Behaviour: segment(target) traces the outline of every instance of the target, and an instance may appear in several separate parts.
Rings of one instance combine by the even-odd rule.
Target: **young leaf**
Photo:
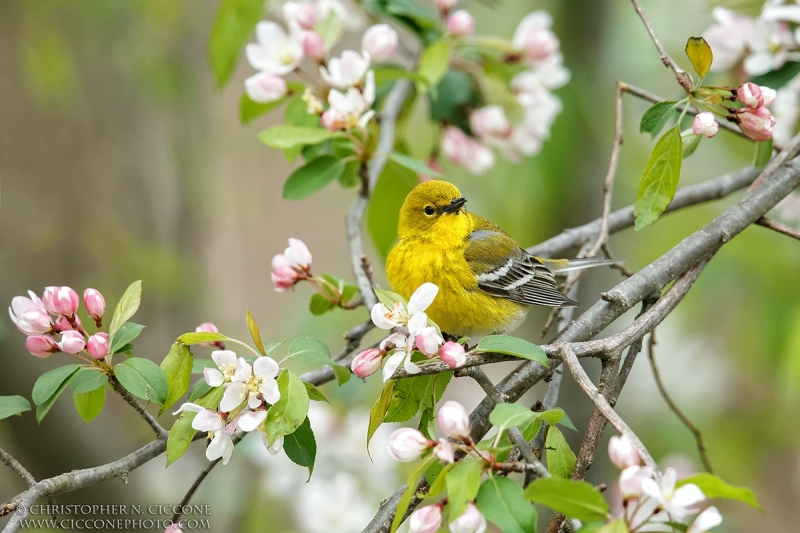
[[[341,132],[334,132],[322,127],[316,127],[296,126],[288,124],[280,124],[269,128],[259,133],[257,137],[260,141],[269,146],[274,148],[283,149],[293,148],[298,146],[313,145],[331,139],[342,136]]]
[[[73,400],[77,411],[84,423],[88,423],[99,415],[104,405],[106,397],[105,387],[101,385],[99,388],[88,392],[79,393],[73,391]]]
[[[398,503],[390,531],[390,533],[395,533],[402,522],[411,500],[415,493],[420,479],[431,464],[438,460],[434,454],[429,454],[414,468],[407,478],[406,489]]]
[[[426,473],[426,480],[428,480],[430,487],[427,494],[425,496],[426,499],[436,497],[445,490],[447,477],[452,469],[457,463],[450,463],[442,468],[440,463],[434,463],[428,470]],[[433,476],[429,473],[437,466],[439,467],[438,473]]]
[[[407,304],[406,300],[400,295],[396,293],[389,291],[378,289],[374,289],[376,296],[382,304],[383,303],[388,309],[392,309],[395,303],[399,302],[405,305]]]
[[[495,406],[490,414],[489,419],[492,424],[497,427],[499,432],[511,427],[520,426],[538,417],[539,414],[519,404],[502,403]]]
[[[674,197],[680,176],[683,151],[679,125],[676,125],[665,133],[657,142],[649,158],[639,183],[637,197],[634,207],[635,223],[635,230],[640,230],[655,221],[664,211]]]
[[[30,403],[24,397],[17,395],[11,396],[0,396],[0,420],[22,413],[31,409]]]
[[[133,316],[138,309],[141,300],[142,282],[139,280],[134,282],[128,287],[116,306],[114,312],[108,331],[108,338],[113,340],[118,329]]]
[[[477,351],[487,353],[487,352],[506,354],[538,362],[547,368],[549,364],[546,354],[540,347],[529,342],[523,339],[504,335],[489,335],[483,337],[479,342],[476,348]]]
[[[330,403],[330,402],[317,387],[310,383],[304,382],[308,395],[310,400],[316,401],[320,401]]]
[[[711,48],[703,37],[690,37],[687,42],[685,49],[686,54],[690,60],[694,69],[701,79],[705,77],[711,67],[713,56]]]
[[[284,441],[283,448],[289,458],[296,464],[300,466],[307,467],[309,472],[309,481],[313,471],[317,449],[316,440],[308,419],[307,417],[300,426],[292,433],[284,437]]]
[[[269,447],[280,437],[293,433],[300,426],[307,416],[309,405],[309,396],[303,383],[293,372],[283,369],[277,379],[280,394],[280,398],[268,411],[264,430],[269,439]]]
[[[289,97],[284,97],[274,101],[266,103],[259,103],[254,101],[244,92],[241,97],[239,109],[240,113],[240,120],[242,124],[247,124],[259,117],[265,115],[285,102]]]
[[[426,47],[420,58],[418,76],[427,82],[427,87],[421,83],[417,85],[420,92],[426,92],[427,88],[435,86],[443,77],[448,67],[450,58],[451,50],[450,43],[445,40],[439,40]]]
[[[196,432],[191,425],[197,413],[188,411],[183,411],[173,425],[169,433],[166,450],[166,465],[167,467],[183,455],[195,436]]]
[[[80,367],[76,364],[59,367],[44,374],[34,384],[32,395],[32,399],[37,406],[36,413],[37,422],[41,422],[57,399],[76,374]]]
[[[216,14],[210,37],[209,46],[210,60],[217,87],[221,88],[228,81],[234,70],[240,50],[252,35],[255,27],[263,12],[264,0],[222,0]]]
[[[195,402],[196,399],[202,397],[214,388],[206,383],[205,379],[200,379],[192,385],[188,392],[188,396],[187,398],[189,402]]]
[[[395,384],[395,380],[389,380],[385,383],[380,396],[372,408],[370,412],[367,436],[366,442],[368,454],[369,454],[369,442],[380,425],[384,420],[393,396],[393,391]]]
[[[261,354],[267,355],[266,349],[265,349],[259,326],[253,317],[249,309],[246,309],[246,320],[251,337],[256,347]]]
[[[309,161],[304,165],[293,171],[287,179],[283,187],[283,198],[294,200],[304,199],[325,187],[340,176],[345,166],[342,160],[330,155],[323,155]]]
[[[392,152],[389,156],[389,159],[415,172],[437,178],[442,177],[442,174],[432,169],[423,163],[410,156],[396,152]]]
[[[137,397],[160,404],[164,404],[168,397],[169,389],[164,373],[158,365],[148,359],[137,357],[132,357],[118,364],[114,368],[115,376],[126,389]]]
[[[760,168],[766,165],[772,157],[773,149],[773,139],[771,138],[767,140],[755,143],[754,167]]]
[[[547,431],[546,443],[545,447],[546,451],[547,467],[552,476],[569,479],[575,466],[576,461],[576,457],[574,453],[570,448],[559,428],[552,426]]]
[[[225,391],[225,386],[220,386],[211,389],[211,390],[194,401],[196,404],[211,410],[213,410],[217,408]]]
[[[586,522],[605,521],[609,513],[609,507],[601,493],[590,484],[584,481],[572,481],[555,477],[549,478],[539,478],[528,486],[524,494],[527,499],[544,505],[564,515]]]
[[[330,364],[334,363],[329,350],[326,344],[312,337],[303,337],[293,340],[288,349],[289,353],[288,357],[293,357],[305,361],[315,363]]]
[[[481,486],[476,499],[477,507],[486,519],[498,526],[505,533],[534,533],[537,521],[537,515],[535,507],[526,500],[522,489],[519,484],[506,477],[490,476]]]
[[[482,469],[482,463],[477,459],[473,459],[465,458],[457,463],[447,476],[446,484],[448,493],[448,502],[449,516],[456,518],[460,516],[466,510],[467,502],[474,500],[478,492],[480,484],[480,477]]]
[[[699,144],[702,139],[702,135],[694,134],[691,130],[687,130],[688,133],[682,133],[683,154],[683,158],[685,159],[692,155],[696,150]]]
[[[145,326],[130,322],[126,322],[119,327],[110,343],[109,353],[113,354],[118,353],[118,351],[138,337]]]
[[[334,362],[331,366],[338,385],[342,385],[350,380],[351,376],[351,372],[350,369],[344,366]]]
[[[202,343],[230,340],[227,336],[220,333],[208,332],[190,332],[182,335],[176,340],[186,345],[192,345]]]
[[[744,487],[733,486],[726,483],[718,477],[709,473],[702,473],[680,480],[675,485],[679,487],[690,483],[698,486],[707,498],[720,498],[736,500],[747,504],[761,511],[763,511],[752,490]]]
[[[108,375],[101,371],[84,367],[80,369],[76,375],[70,380],[70,387],[74,393],[87,393],[105,385],[108,381]]]
[[[658,135],[668,121],[674,114],[678,106],[678,102],[670,101],[664,101],[656,104],[650,107],[644,114],[640,122],[640,133],[650,133],[652,138]]]
[[[629,530],[624,518],[621,517],[613,521],[598,529],[598,533],[629,533]]]
[[[193,366],[193,356],[189,348],[184,344],[179,342],[175,342],[161,364],[160,367],[164,374],[168,385],[168,394],[166,400],[159,411],[159,415],[176,402],[188,389]]]

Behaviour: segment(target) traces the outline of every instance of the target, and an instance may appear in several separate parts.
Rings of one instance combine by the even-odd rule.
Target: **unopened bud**
[[[442,522],[442,510],[441,505],[437,504],[416,509],[409,519],[409,533],[436,533],[441,526]]]
[[[78,354],[85,348],[86,344],[85,340],[82,334],[74,330],[63,331],[61,335],[61,341],[57,343],[57,344],[61,351],[71,354]]]
[[[324,59],[326,54],[324,40],[319,34],[313,31],[306,31],[303,36],[303,50],[305,56],[315,60],[320,61]]]
[[[386,351],[376,348],[371,348],[361,352],[352,360],[351,367],[353,373],[359,377],[364,378],[373,374],[381,368],[381,363]]]
[[[438,413],[438,423],[440,428],[447,436],[458,439],[467,439],[470,437],[469,426],[469,418],[463,406],[458,402],[452,400],[444,402]]]
[[[102,318],[105,312],[106,304],[103,295],[98,290],[91,288],[87,288],[84,292],[83,296],[84,304],[89,314],[95,321],[98,327],[101,327],[102,322]]]
[[[101,360],[109,353],[109,341],[107,333],[103,332],[99,332],[89,337],[86,345],[86,349],[89,356],[96,360]]]
[[[39,335],[37,336],[29,336],[26,340],[25,346],[32,355],[42,358],[46,358],[54,353],[60,351],[54,339],[48,335]]]
[[[449,15],[447,21],[447,31],[450,35],[457,36],[466,36],[472,34],[475,28],[475,22],[470,13],[465,10],[458,10]]]
[[[440,351],[440,355],[443,361],[451,368],[458,368],[464,365],[466,361],[466,353],[462,345],[448,340],[442,347]]]
[[[423,452],[431,447],[432,443],[418,430],[410,428],[400,428],[391,434],[387,443],[387,452],[396,460],[402,462],[410,462],[420,457]]]

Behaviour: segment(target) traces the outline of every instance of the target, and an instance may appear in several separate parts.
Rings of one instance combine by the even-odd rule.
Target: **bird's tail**
[[[535,258],[555,274],[561,274],[572,271],[602,266],[609,266],[621,264],[623,261],[609,259],[597,258],[558,259],[543,258],[537,257]]]

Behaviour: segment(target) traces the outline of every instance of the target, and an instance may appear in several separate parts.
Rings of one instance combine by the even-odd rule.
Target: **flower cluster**
[[[251,365],[242,357],[237,357],[235,352],[228,350],[217,350],[210,354],[217,368],[204,368],[204,380],[209,387],[225,387],[224,393],[217,408],[212,410],[193,403],[184,403],[174,414],[186,411],[197,413],[191,424],[194,429],[207,432],[210,443],[206,450],[206,455],[209,460],[222,459],[223,464],[227,464],[235,447],[231,437],[238,432],[263,431],[269,405],[276,403],[280,398],[280,392],[275,378],[279,371],[279,365],[269,356],[259,356]],[[268,444],[268,435],[262,434],[265,445],[272,454],[281,450],[283,439],[279,439],[271,448]]]
[[[510,87],[521,118],[513,124],[504,108],[499,105],[489,105],[473,110],[469,116],[469,126],[472,136],[455,126],[445,126],[441,142],[441,151],[452,162],[463,167],[471,174],[480,175],[495,165],[495,159],[492,148],[498,149],[507,159],[516,162],[523,156],[535,155],[541,150],[542,142],[547,139],[553,122],[562,109],[561,101],[551,92],[568,82],[570,75],[563,63],[559,40],[551,30],[552,19],[545,11],[536,11],[523,18],[516,30],[510,46],[512,51],[504,56],[503,62],[524,68],[511,79]],[[466,11],[457,11],[448,16],[447,25],[449,33],[456,36],[470,34],[475,23]]]
[[[716,103],[721,107],[722,111],[717,110],[698,113],[693,121],[692,132],[697,135],[702,135],[709,138],[715,136],[719,127],[714,115],[716,113],[738,124],[745,136],[757,141],[764,141],[772,138],[776,119],[768,109],[776,100],[776,91],[766,86],[759,86],[751,82],[746,82],[737,88],[729,91],[720,89],[701,88],[697,93],[703,93],[705,104]],[[727,104],[729,102],[739,102],[742,107],[737,107]]]
[[[677,474],[673,468],[666,468],[661,478],[657,480],[654,469],[642,465],[640,455],[627,437],[613,436],[609,443],[609,455],[613,463],[622,470],[619,480],[619,487],[623,500],[624,510],[622,516],[631,531],[646,530],[668,522],[683,523],[693,516],[686,533],[703,533],[722,523],[722,517],[715,507],[708,507],[697,515],[697,507],[707,498],[696,484],[688,483],[676,488]]]
[[[20,331],[27,335],[26,346],[30,353],[36,357],[45,358],[57,352],[62,352],[76,356],[87,361],[104,359],[109,350],[109,340],[106,332],[99,332],[90,336],[84,328],[78,315],[80,299],[76,291],[66,286],[51,286],[45,288],[41,298],[29,290],[29,297],[19,296],[13,298],[9,311],[11,319]],[[83,300],[87,313],[95,322],[99,329],[102,325],[102,318],[105,312],[105,301],[103,295],[95,289],[88,288],[84,291]],[[85,351],[91,359],[80,356]]]
[[[272,271],[271,275],[276,291],[283,292],[291,288],[300,281],[311,278],[311,263],[312,257],[309,250],[303,241],[293,238],[289,238],[289,245],[282,254],[275,255],[272,260]]]
[[[375,373],[379,370],[384,358],[388,356],[383,369],[384,381],[388,380],[401,365],[410,374],[419,373],[420,369],[412,360],[413,354],[418,351],[428,358],[438,355],[452,368],[462,367],[466,360],[466,352],[460,344],[453,342],[445,342],[438,328],[428,317],[425,311],[431,304],[438,293],[438,287],[432,283],[424,283],[412,295],[408,303],[396,301],[391,309],[382,303],[376,303],[371,312],[372,321],[378,328],[389,330],[402,327],[406,327],[407,333],[394,332],[380,343],[379,348],[373,348],[360,352],[352,361],[351,368],[356,375],[363,378]]]

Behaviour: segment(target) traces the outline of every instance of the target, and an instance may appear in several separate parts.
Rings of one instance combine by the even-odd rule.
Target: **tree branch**
[[[25,467],[6,451],[0,448],[0,461],[6,465],[15,473],[22,478],[29,488],[36,484],[36,480]]]
[[[692,89],[691,82],[689,77],[674,61],[669,55],[658,38],[649,21],[643,11],[639,0],[631,0],[633,6],[646,28],[660,55],[662,61],[664,65],[672,69],[675,74],[677,80],[682,87],[689,93]]]
[[[761,226],[775,231],[795,239],[800,240],[800,230],[794,228],[788,225],[766,217],[760,217],[755,223]]]
[[[109,376],[109,383],[114,390],[128,403],[135,409],[154,431],[157,439],[165,440],[168,436],[169,432],[161,426],[159,422],[143,407],[129,391],[122,386],[115,376]]]

